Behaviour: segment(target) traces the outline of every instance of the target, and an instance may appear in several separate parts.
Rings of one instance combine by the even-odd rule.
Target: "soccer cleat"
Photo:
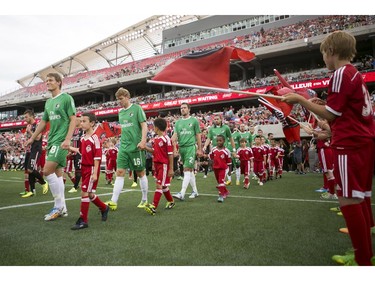
[[[108,201],[104,203],[113,211],[117,210],[117,203],[116,203],[112,201]]]
[[[138,186],[139,185],[135,182],[133,182],[131,186],[131,188],[134,188]]]
[[[138,204],[137,208],[145,208],[145,207],[148,203],[149,202],[143,200]]]
[[[339,231],[340,232],[345,234],[349,234],[348,228],[340,228]]]
[[[176,179],[179,180],[183,180],[183,178],[184,177],[180,176]]]
[[[331,210],[329,211],[340,212],[340,207],[333,207],[329,209]]]
[[[150,204],[146,204],[144,207],[145,211],[151,215],[154,216],[156,213],[156,209],[154,205]]]
[[[173,201],[171,202],[167,202],[165,209],[171,209],[175,207],[175,202]]]
[[[19,193],[19,195],[24,195],[28,193],[28,191],[24,191],[24,192]]]
[[[341,255],[336,255],[332,256],[332,260],[336,262],[337,264],[344,265],[349,265],[354,261],[355,263],[355,258],[353,253],[349,253],[351,254]]]
[[[323,187],[320,188],[315,190],[315,192],[323,193],[328,192],[328,189],[327,189]]]
[[[181,201],[185,200],[184,199],[181,194],[182,193],[176,193],[178,194],[173,194],[172,197],[179,199]]]
[[[28,192],[20,197],[24,198],[28,198],[35,195],[34,194],[33,192]]]
[[[240,181],[238,180],[236,180],[236,186],[239,186],[240,185]]]
[[[231,180],[229,180],[224,183],[228,186],[232,184]]]
[[[190,196],[188,197],[192,199],[197,197],[200,195],[198,193],[194,192],[192,192]]]
[[[224,200],[223,196],[220,195],[217,200],[219,203],[223,203],[224,201]]]
[[[58,218],[61,214],[61,210],[57,208],[52,208],[50,212],[45,216],[44,220],[47,221],[52,221]]]
[[[75,225],[74,224],[72,228],[71,226],[71,230],[78,230],[83,229],[88,227],[88,224],[84,222],[82,218],[80,217],[77,221]]]
[[[47,194],[49,189],[49,186],[47,180],[44,185],[43,183],[41,186],[42,188],[42,193],[45,194]]]
[[[261,181],[259,181],[259,185],[262,186],[263,186],[263,182]]]
[[[66,207],[64,207],[60,213],[60,216],[63,217],[68,217],[68,212]]]
[[[203,178],[207,178],[207,175],[204,175]]]
[[[337,200],[338,198],[336,194],[332,194],[328,192],[324,192],[326,193],[322,193],[320,196],[320,199],[326,199],[333,200]]]
[[[77,191],[77,189],[73,187],[67,192],[72,193],[78,192]]]
[[[107,221],[108,214],[110,207],[107,205],[105,210],[103,211],[101,211],[101,220],[103,221]]]
[[[343,216],[342,212],[341,211],[336,214],[339,216]]]

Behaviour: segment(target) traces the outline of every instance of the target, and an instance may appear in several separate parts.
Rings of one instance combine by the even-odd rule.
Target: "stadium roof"
[[[104,39],[78,52],[60,60],[53,64],[22,78],[16,81],[22,86],[25,87],[34,85],[45,80],[46,75],[51,72],[57,72],[66,77],[73,76],[79,73],[112,67],[154,56],[162,53],[162,31],[177,26],[189,23],[207,17],[203,15],[155,15],[144,20]]]

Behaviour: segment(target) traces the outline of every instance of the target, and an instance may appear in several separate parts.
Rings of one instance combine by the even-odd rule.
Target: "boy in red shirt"
[[[253,153],[250,147],[247,147],[247,142],[246,138],[241,138],[240,141],[240,147],[237,151],[237,155],[240,161],[240,170],[242,175],[243,173],[244,177],[244,186],[242,186],[246,189],[248,189],[250,184],[249,177],[250,171],[253,170],[253,157],[254,159]]]
[[[111,139],[107,139],[104,144],[106,149],[105,148],[106,164],[106,172],[105,170],[107,184],[112,184],[113,176],[113,175],[116,171],[117,166],[116,162],[118,151],[119,150],[115,147],[114,142],[116,140]]]
[[[153,144],[153,148],[146,146],[144,149],[153,154],[154,170],[154,176],[156,180],[156,188],[152,204],[146,204],[144,209],[151,215],[156,215],[156,210],[159,204],[162,195],[163,193],[167,200],[166,209],[172,209],[175,205],[174,200],[171,194],[169,189],[171,177],[174,175],[173,166],[173,147],[172,142],[168,135],[165,132],[167,128],[167,122],[162,118],[157,118],[154,122],[154,130],[157,135],[155,136]]]
[[[369,92],[361,74],[350,62],[355,57],[356,51],[356,40],[353,35],[343,31],[335,31],[327,36],[321,44],[320,50],[323,55],[323,59],[328,69],[333,72],[329,82],[327,103],[317,98],[309,100],[297,94],[285,94],[282,100],[289,103],[298,103],[328,121],[331,128],[332,135],[331,144],[334,156],[334,175],[336,183],[336,193],[338,197],[341,211],[345,219],[355,254],[342,255],[336,255],[331,258],[339,264],[354,265],[370,265],[375,262],[373,255],[371,235],[370,229],[373,224],[373,219],[371,207],[372,177],[373,178],[375,150],[375,122]]]
[[[227,167],[232,164],[231,154],[229,150],[224,146],[225,138],[223,135],[217,135],[216,139],[217,143],[217,146],[213,148],[208,157],[213,161],[212,167],[218,184],[217,188],[219,191],[219,196],[217,201],[220,203],[224,202],[224,198],[228,197],[229,192],[226,188],[225,179]]]
[[[81,116],[81,128],[85,133],[81,138],[81,143],[80,148],[70,147],[71,151],[81,154],[81,173],[82,177],[81,186],[81,197],[80,216],[75,225],[70,229],[75,230],[80,230],[88,227],[88,214],[90,201],[92,202],[100,209],[102,217],[102,221],[106,221],[109,209],[107,205],[99,199],[99,197],[95,194],[100,173],[100,166],[102,155],[102,149],[100,141],[97,135],[94,134],[93,128],[96,122],[96,116],[92,113],[83,113]]]
[[[254,147],[253,145],[252,150],[254,157],[254,172],[259,179],[258,182],[259,185],[262,186],[266,178],[265,171],[265,166],[267,158],[267,156],[266,152],[262,146],[261,143],[261,136],[257,135],[255,138],[254,143]]]

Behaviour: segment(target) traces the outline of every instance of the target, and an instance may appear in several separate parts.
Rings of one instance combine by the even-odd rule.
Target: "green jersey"
[[[252,134],[250,132],[246,131],[243,132],[239,131],[240,137],[241,138],[245,138],[247,141],[247,147],[252,147],[252,139],[253,141]]]
[[[235,145],[235,149],[237,150],[240,146],[240,142],[241,136],[239,132],[237,131],[236,131],[232,133],[232,137],[234,141]],[[229,142],[228,147],[229,150],[229,147],[231,147]]]
[[[177,134],[179,147],[185,147],[192,146],[196,144],[196,135],[200,133],[201,133],[199,123],[197,119],[193,117],[189,116],[188,118],[184,119],[183,118],[178,120],[175,125],[175,131]]]
[[[44,112],[42,120],[49,122],[50,126],[48,137],[48,141],[47,150],[53,145],[59,145],[64,141],[68,131],[70,122],[70,116],[76,115],[76,110],[74,100],[69,94],[65,93],[60,93],[60,94],[47,100],[45,106]]]
[[[120,149],[123,149],[128,152],[134,152],[140,150],[136,147],[142,138],[142,130],[141,123],[146,122],[146,116],[141,106],[137,104],[131,104],[127,109],[123,108],[118,112],[119,118],[119,122],[121,126],[121,136]]]
[[[214,147],[218,144],[217,143],[216,139],[218,135],[223,135],[225,140],[224,146],[227,147],[228,147],[228,142],[230,145],[230,142],[229,141],[232,136],[231,133],[229,126],[225,125],[219,126],[213,126],[209,129],[208,136],[212,142],[212,147]]]

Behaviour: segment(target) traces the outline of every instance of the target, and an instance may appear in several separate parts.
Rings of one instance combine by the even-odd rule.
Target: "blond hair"
[[[130,92],[126,89],[122,87],[120,88],[119,88],[115,94],[116,98],[120,97],[121,96],[129,97],[129,98],[131,97]]]
[[[320,46],[320,52],[325,53],[331,55],[337,55],[339,60],[346,60],[351,61],[355,56],[357,52],[356,49],[356,40],[354,36],[346,32],[342,31],[335,31],[327,36],[322,42]]]

